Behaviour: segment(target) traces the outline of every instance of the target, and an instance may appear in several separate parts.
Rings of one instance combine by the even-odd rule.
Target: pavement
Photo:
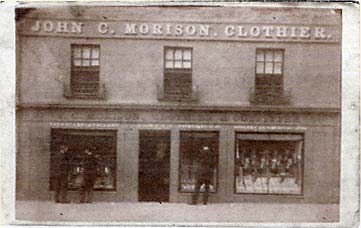
[[[143,222],[162,223],[212,223],[216,222],[229,223],[260,222],[283,222],[287,223],[304,222],[337,222],[339,218],[339,204],[304,204],[256,203],[225,203],[202,205],[191,205],[179,203],[169,203],[143,202],[139,203],[129,202],[95,202],[91,204],[81,204],[77,203],[65,204],[59,204],[49,201],[16,201],[16,218],[19,222],[26,221],[46,222],[50,221],[57,222],[97,222],[100,224],[110,222],[132,222],[139,223]]]

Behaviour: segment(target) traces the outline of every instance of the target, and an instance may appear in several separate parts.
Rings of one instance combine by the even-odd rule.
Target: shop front
[[[19,128],[23,137],[19,138],[19,143],[24,149],[18,159],[19,171],[18,176],[27,177],[18,187],[17,199],[53,200],[53,178],[56,161],[54,154],[60,146],[67,145],[72,157],[69,164],[68,187],[71,201],[78,201],[84,155],[86,149],[91,151],[97,159],[97,173],[94,189],[94,201],[105,201],[154,202],[190,203],[195,190],[196,180],[195,170],[198,166],[197,157],[201,149],[206,147],[211,150],[216,162],[210,186],[210,203],[241,202],[293,202],[316,203],[337,203],[339,199],[338,191],[339,185],[339,110],[325,109],[270,109],[264,110],[252,108],[247,109],[225,108],[220,111],[216,108],[172,107],[144,107],[115,109],[99,108],[82,108],[26,107],[19,116]],[[202,185],[199,192],[204,192],[206,186]]]

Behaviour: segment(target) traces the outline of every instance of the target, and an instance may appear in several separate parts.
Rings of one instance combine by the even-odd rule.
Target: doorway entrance
[[[169,202],[169,182],[170,160],[170,131],[166,130],[141,130],[139,134],[139,174],[138,178],[139,182],[138,189],[138,201],[155,202]]]

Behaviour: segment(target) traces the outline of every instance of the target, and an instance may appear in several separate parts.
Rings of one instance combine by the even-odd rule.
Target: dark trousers
[[[55,202],[60,203],[66,203],[67,201],[67,188],[68,182],[66,174],[65,176],[59,176],[55,177],[54,181],[55,193]]]
[[[195,190],[194,194],[192,198],[192,204],[197,204],[199,194],[201,186],[204,184],[205,184],[205,190],[203,194],[203,204],[207,204],[209,195],[209,191],[211,180],[211,178],[206,178],[200,177],[202,178],[198,178],[197,181],[195,188]]]
[[[93,199],[93,189],[95,181],[95,176],[86,176],[85,178],[84,176],[84,181],[83,185],[81,189],[80,196],[80,202],[83,203],[91,203]]]

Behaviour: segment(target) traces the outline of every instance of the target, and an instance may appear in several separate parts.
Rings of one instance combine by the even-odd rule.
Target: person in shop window
[[[70,203],[67,200],[68,179],[69,167],[69,154],[68,147],[65,145],[61,145],[58,150],[56,154],[55,164],[54,171],[54,175],[55,197],[55,202],[58,203]]]
[[[203,184],[205,185],[205,188],[203,196],[203,204],[206,205],[208,201],[210,185],[212,181],[213,177],[214,170],[216,165],[216,159],[214,154],[212,150],[207,146],[203,146],[200,151],[199,153],[198,160],[199,165],[196,171],[196,182],[195,191],[192,197],[192,204],[195,205],[197,204],[200,189]]]
[[[83,155],[83,160],[82,164],[83,172],[83,185],[81,189],[80,198],[80,202],[83,203],[91,203],[93,198],[93,191],[94,185],[97,175],[97,161],[95,156],[93,152],[88,148],[86,148]]]

